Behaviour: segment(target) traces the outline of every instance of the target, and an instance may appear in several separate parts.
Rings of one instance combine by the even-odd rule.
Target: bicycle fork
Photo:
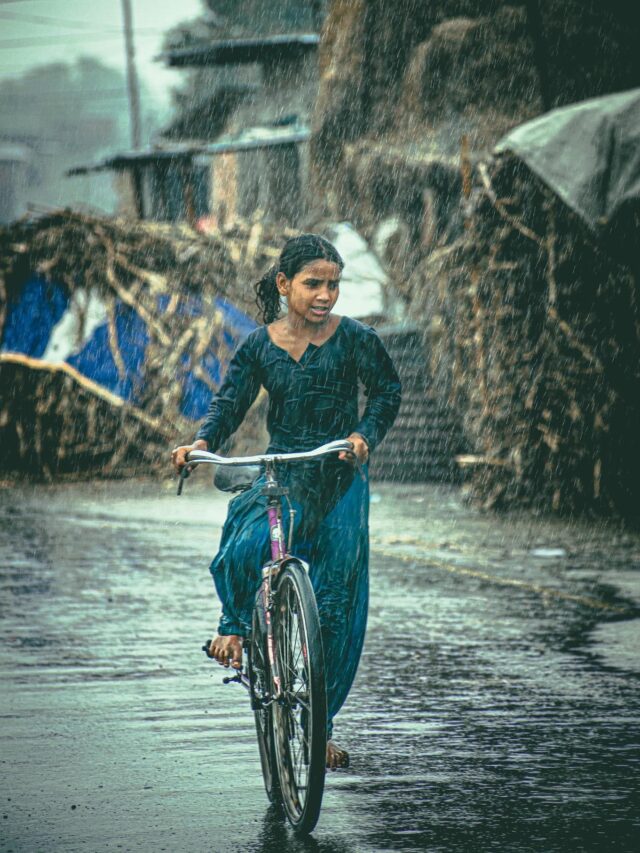
[[[286,552],[282,522],[282,508],[281,499],[288,496],[288,489],[279,486],[275,479],[272,465],[268,464],[265,471],[266,481],[261,493],[267,497],[267,511],[270,535],[271,562],[263,568],[263,579],[261,591],[266,625],[267,652],[274,688],[274,695],[272,700],[280,700],[282,696],[282,680],[277,659],[272,617],[274,598],[272,583],[279,573],[282,561],[286,557]],[[293,510],[291,509],[290,535],[293,529]]]

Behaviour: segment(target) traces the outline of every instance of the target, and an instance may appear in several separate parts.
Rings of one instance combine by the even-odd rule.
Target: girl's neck
[[[303,337],[307,338],[320,337],[324,337],[328,329],[333,329],[337,323],[336,315],[330,314],[322,322],[316,323],[310,322],[303,317],[295,315],[287,314],[284,318],[284,324],[287,331],[292,337]]]

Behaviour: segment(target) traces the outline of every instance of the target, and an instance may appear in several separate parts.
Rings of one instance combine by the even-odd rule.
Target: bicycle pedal
[[[234,682],[241,683],[242,681],[240,672],[239,672],[232,676],[227,676],[223,677],[223,684],[229,684]]]

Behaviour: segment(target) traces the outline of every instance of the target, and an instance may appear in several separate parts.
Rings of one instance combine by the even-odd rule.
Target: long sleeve
[[[401,383],[392,361],[377,333],[370,327],[365,326],[362,336],[356,349],[356,355],[359,379],[364,383],[367,400],[365,411],[355,430],[364,436],[368,443],[371,452],[380,443],[395,420],[399,409],[401,397]]]
[[[257,395],[260,387],[260,381],[254,355],[255,349],[253,338],[251,334],[239,347],[230,361],[223,383],[211,400],[206,417],[196,435],[196,439],[204,439],[208,444],[210,450],[215,452],[226,439],[237,429]]]

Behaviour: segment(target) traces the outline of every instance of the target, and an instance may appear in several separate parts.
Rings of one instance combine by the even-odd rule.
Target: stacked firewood
[[[223,319],[213,300],[221,296],[250,316],[257,316],[252,283],[276,257],[286,234],[265,231],[261,223],[236,222],[223,231],[204,237],[185,227],[104,219],[63,211],[34,220],[24,220],[0,231],[0,341],[10,305],[18,300],[28,275],[37,274],[65,288],[70,298],[79,290],[99,296],[107,310],[110,352],[120,376],[124,379],[125,367],[118,340],[116,306],[124,307],[144,323],[147,341],[135,403],[125,401],[64,363],[50,364],[15,353],[0,353],[0,471],[21,471],[50,478],[62,475],[85,474],[124,475],[142,465],[159,467],[166,464],[167,448],[179,440],[190,440],[196,425],[181,413],[185,378],[190,373],[215,390],[213,379],[202,367],[203,356],[214,346],[217,355],[224,363]],[[239,446],[258,445],[264,441],[258,417],[252,417],[239,437]],[[198,297],[198,311],[194,314],[194,297]],[[85,318],[78,317],[80,331]],[[81,314],[81,299],[76,307]]]
[[[437,250],[415,271],[411,284],[413,313],[431,318],[428,339],[432,371],[464,424],[465,433],[475,452],[458,458],[465,468],[471,495],[485,507],[523,505],[568,512],[590,509],[637,515],[640,481],[637,443],[640,432],[640,315],[637,277],[616,252],[612,241],[592,235],[580,219],[515,157],[505,154],[478,168],[467,210],[466,233],[456,244]]]

